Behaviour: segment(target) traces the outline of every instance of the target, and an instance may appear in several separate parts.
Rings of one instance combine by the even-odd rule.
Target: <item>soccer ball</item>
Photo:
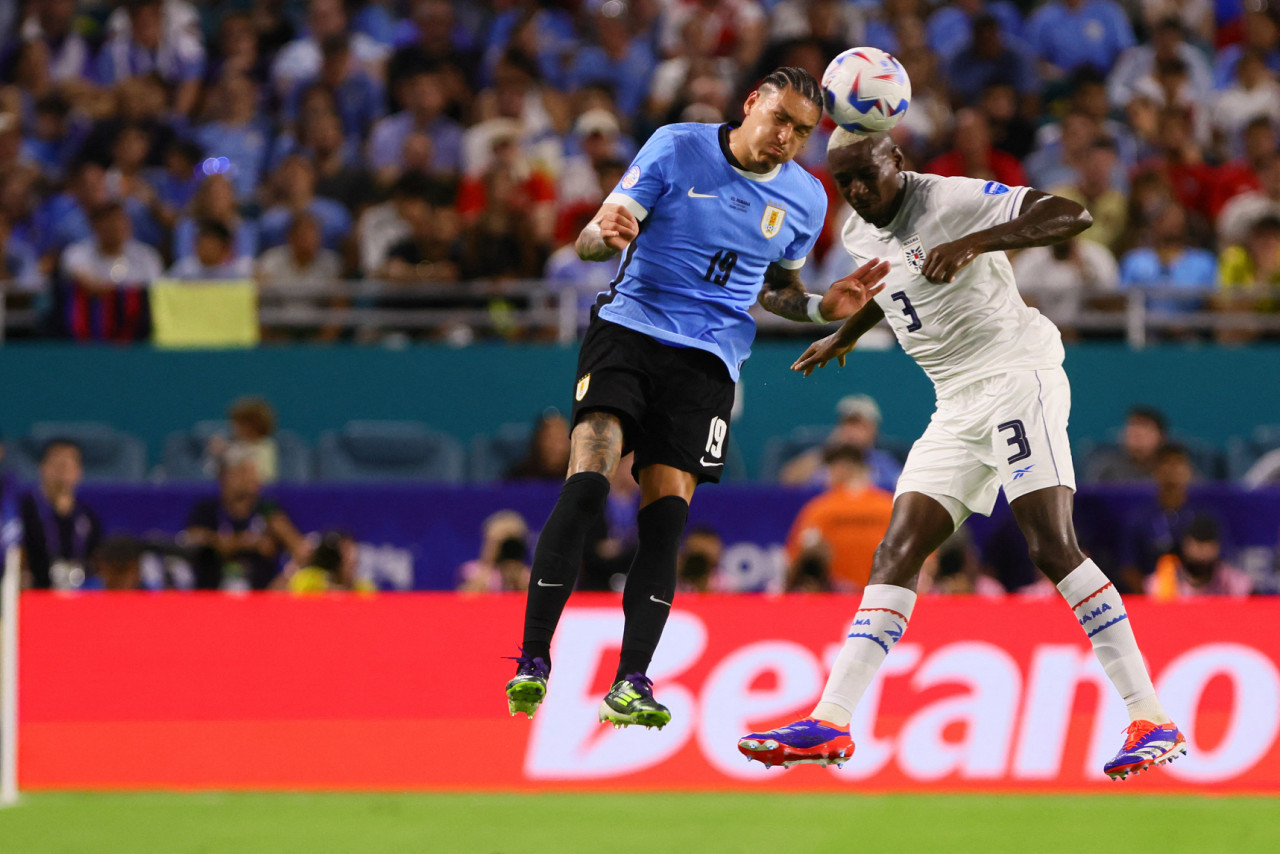
[[[822,84],[826,110],[839,126],[850,132],[867,134],[891,130],[903,118],[909,106],[911,95],[910,80],[901,63],[888,53],[872,47],[857,47],[845,51],[834,58],[823,73]]]

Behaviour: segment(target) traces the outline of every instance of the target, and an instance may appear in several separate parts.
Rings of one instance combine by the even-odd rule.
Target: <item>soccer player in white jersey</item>
[[[870,581],[819,702],[810,717],[775,730],[747,735],[738,742],[741,753],[766,764],[843,764],[855,750],[847,729],[859,699],[909,623],[921,564],[974,511],[988,516],[1002,487],[1036,566],[1054,581],[1088,637],[1105,672],[1126,703],[1131,720],[1122,749],[1103,769],[1118,779],[1185,754],[1185,738],[1163,710],[1146,669],[1121,597],[1100,568],[1079,550],[1072,517],[1075,483],[1067,432],[1070,396],[1060,335],[1054,324],[1021,300],[1004,250],[1054,244],[1086,229],[1092,218],[1075,202],[1024,187],[903,171],[902,153],[886,135],[857,136],[838,129],[828,144],[829,166],[840,193],[854,209],[841,238],[855,264],[873,257],[889,259],[891,267],[879,294],[833,334],[812,344],[792,367],[806,376],[835,358],[842,367],[859,337],[886,317],[901,345],[934,382],[938,406],[923,436],[913,445],[898,484],[890,525],[875,554]]]

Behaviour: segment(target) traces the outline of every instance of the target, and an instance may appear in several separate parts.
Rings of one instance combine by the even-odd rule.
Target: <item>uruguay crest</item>
[[[774,205],[768,204],[765,209],[760,226],[762,233],[765,238],[771,239],[776,236],[780,231],[781,226],[786,214],[786,211]]]
[[[916,234],[908,238],[903,244],[903,248],[906,262],[908,267],[913,271],[918,274],[922,272],[926,256],[920,236]]]
[[[579,402],[583,400],[589,388],[591,374],[587,373],[579,379],[576,387],[575,400]]]

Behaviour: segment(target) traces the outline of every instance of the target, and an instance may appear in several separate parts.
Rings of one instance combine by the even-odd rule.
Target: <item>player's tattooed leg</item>
[[[572,432],[571,447],[570,473],[595,472],[611,477],[620,461],[623,444],[623,432],[620,418],[610,413],[598,410],[585,413],[579,419]]]

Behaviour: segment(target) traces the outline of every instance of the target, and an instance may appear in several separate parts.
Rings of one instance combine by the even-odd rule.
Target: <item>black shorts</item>
[[[619,415],[624,428],[624,455],[634,449],[633,473],[638,477],[640,470],[652,464],[663,464],[694,474],[700,482],[719,482],[723,473],[735,384],[722,360],[708,351],[667,345],[649,336],[594,316],[580,348],[571,422],[576,425],[582,414],[599,409]]]

